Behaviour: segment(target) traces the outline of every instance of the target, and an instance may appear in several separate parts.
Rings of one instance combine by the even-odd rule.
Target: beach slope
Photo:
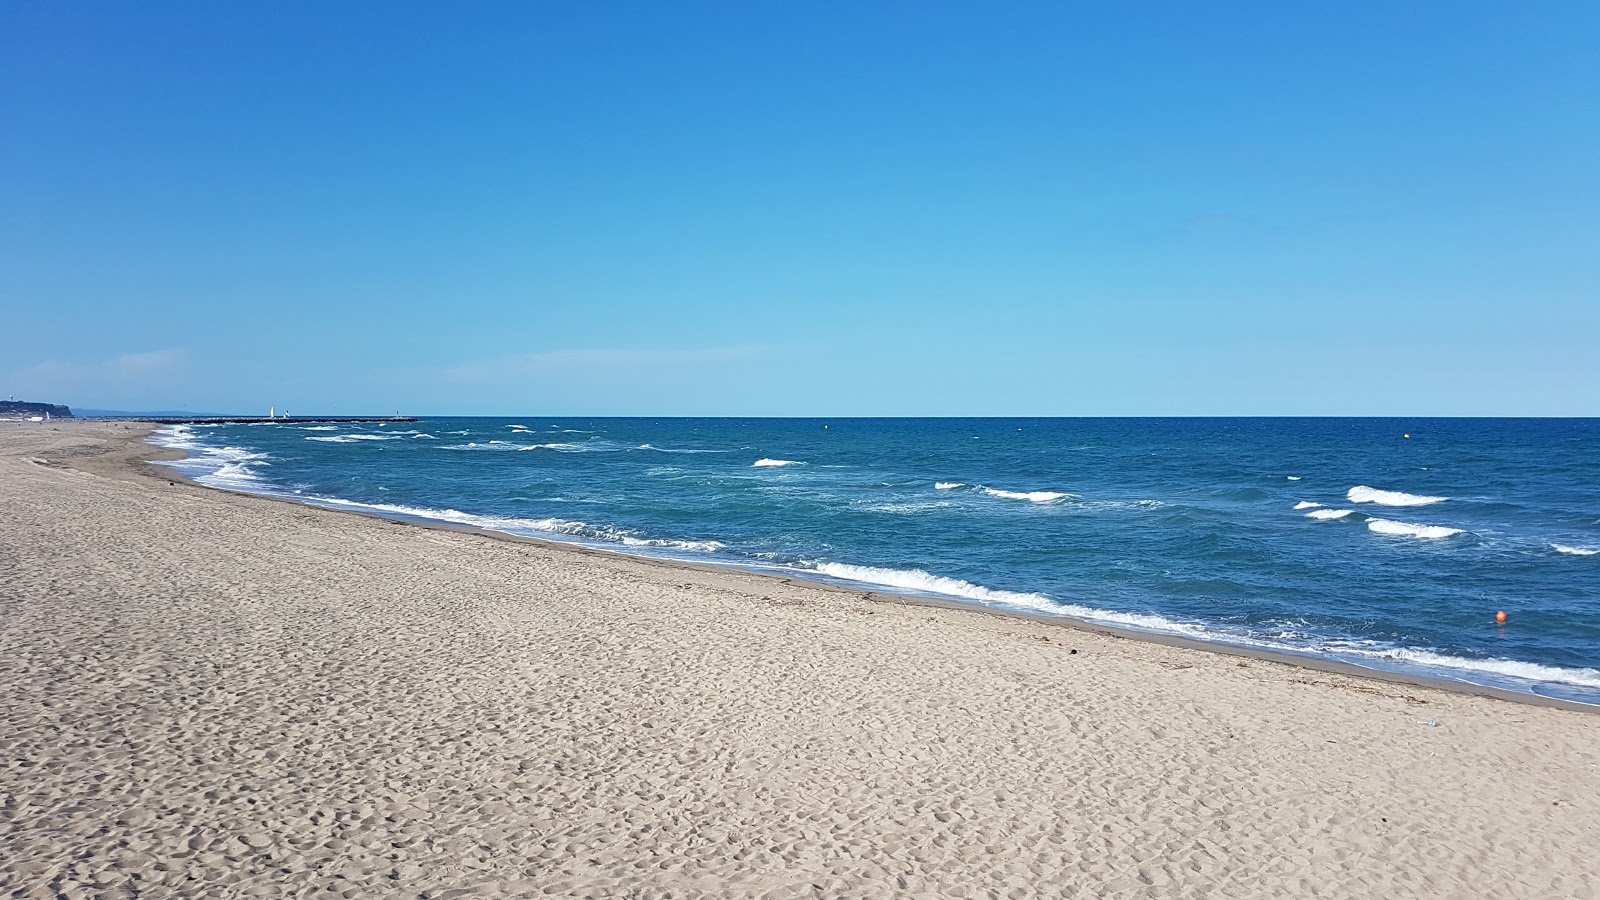
[[[143,425],[0,423],[0,896],[32,897],[1038,897],[1584,897],[1600,895],[1600,716],[1309,669],[735,572],[710,571],[451,530],[423,528],[172,482],[144,460]]]

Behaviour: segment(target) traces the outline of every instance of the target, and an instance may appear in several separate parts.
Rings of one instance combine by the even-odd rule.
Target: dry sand
[[[1589,897],[1600,896],[1600,716],[1362,678],[787,582],[404,525],[169,482],[140,464],[139,426],[0,424],[0,895],[27,897],[491,897]]]

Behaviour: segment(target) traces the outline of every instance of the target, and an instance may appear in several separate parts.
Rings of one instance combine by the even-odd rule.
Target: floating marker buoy
[[[1409,439],[1412,437],[1408,434],[1404,434],[1403,436],[1405,439]]]
[[[1495,618],[1497,623],[1502,625],[1506,623],[1508,618],[1507,614],[1503,611],[1497,611]]]

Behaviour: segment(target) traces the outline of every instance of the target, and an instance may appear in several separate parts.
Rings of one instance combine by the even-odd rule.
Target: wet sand
[[[455,530],[424,528],[196,487],[148,465],[143,425],[0,423],[0,894],[30,897],[523,897],[1038,897],[1600,897],[1600,715],[858,593],[740,572],[700,569]]]

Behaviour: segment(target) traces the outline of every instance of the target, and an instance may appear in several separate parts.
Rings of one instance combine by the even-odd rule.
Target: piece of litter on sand
[[[1431,720],[1419,720],[1417,724],[1431,728],[1439,727],[1437,721]]]

